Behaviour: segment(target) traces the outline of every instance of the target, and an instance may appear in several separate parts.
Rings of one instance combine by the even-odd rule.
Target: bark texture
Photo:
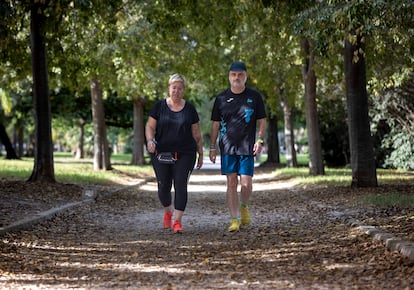
[[[361,35],[358,35],[354,43],[351,43],[349,39],[346,39],[345,44],[344,56],[345,64],[346,91],[350,147],[352,178],[352,182],[351,186],[356,187],[368,187],[377,186],[376,168],[370,129],[370,122],[368,112],[368,100],[366,88],[366,77],[365,48]]]
[[[324,170],[319,123],[316,98],[316,87],[317,81],[314,69],[314,53],[311,41],[304,39],[301,44],[301,46],[306,58],[305,62],[302,68],[302,75],[305,88],[305,96],[306,126],[308,133],[309,159],[309,171],[310,175],[324,175]]]
[[[33,94],[34,110],[35,132],[34,165],[33,171],[28,181],[55,182],[52,138],[51,129],[51,109],[49,96],[48,77],[45,34],[46,20],[45,11],[48,5],[42,1],[36,1],[32,4],[31,11],[31,21],[30,26],[31,34],[30,38],[31,42],[32,70],[33,82]]]

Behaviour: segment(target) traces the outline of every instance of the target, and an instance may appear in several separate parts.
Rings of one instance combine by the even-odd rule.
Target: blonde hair
[[[186,80],[184,76],[180,74],[176,73],[172,75],[171,75],[168,82],[169,86],[171,83],[178,82],[182,82],[185,88],[186,86]]]

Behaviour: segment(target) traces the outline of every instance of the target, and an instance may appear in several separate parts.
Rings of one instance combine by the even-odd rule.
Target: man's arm
[[[266,128],[266,118],[263,118],[258,120],[259,125],[258,138],[253,147],[253,153],[254,155],[258,154],[262,151],[263,145],[263,141]]]
[[[265,136],[266,126],[266,118],[263,118],[258,120],[259,124],[259,126],[258,139],[262,139],[263,140]]]
[[[210,137],[210,149],[209,156],[212,163],[215,163],[216,159],[216,150],[215,146],[218,135],[219,130],[220,126],[220,122],[218,121],[213,121],[212,123]]]

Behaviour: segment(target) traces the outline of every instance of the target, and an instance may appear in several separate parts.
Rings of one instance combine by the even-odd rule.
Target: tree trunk
[[[84,129],[86,124],[85,120],[81,119],[79,121],[79,129],[78,144],[76,149],[75,158],[76,160],[83,159],[84,159],[85,156],[84,151],[84,135],[85,129]]]
[[[266,145],[267,143],[267,153],[268,155],[266,163],[268,163],[278,165],[280,164],[280,152],[279,148],[278,129],[278,122],[277,117],[272,115],[268,119],[268,135]]]
[[[19,159],[19,158],[16,154],[9,137],[3,124],[4,123],[0,123],[0,142],[4,145],[6,152],[6,159]]]
[[[145,135],[144,132],[144,106],[143,99],[139,98],[134,98],[133,103],[133,145],[131,165],[145,165],[144,152]]]
[[[45,36],[46,17],[44,13],[46,8],[42,1],[34,1],[31,8],[31,18],[30,25],[31,33],[30,37],[31,41],[32,72],[33,82],[33,92],[34,110],[35,132],[34,167],[31,175],[28,181],[55,182],[52,138],[51,129],[51,109],[49,97],[48,77]]]
[[[17,155],[18,157],[22,157],[24,154],[24,132],[23,128],[21,124],[21,121],[17,121],[17,123],[14,129],[15,133],[14,144],[14,148],[17,148]]]
[[[91,83],[92,111],[93,122],[94,130],[94,150],[93,167],[95,171],[102,170],[111,170],[110,158],[109,149],[106,130],[105,119],[104,107],[101,86],[98,80],[92,78]]]
[[[370,122],[368,112],[368,100],[366,88],[366,78],[365,49],[364,43],[361,41],[362,36],[358,35],[355,43],[350,43],[348,37],[345,42],[344,56],[345,68],[346,90],[349,133],[350,143],[350,150],[352,174],[352,182],[351,186],[356,187],[373,187],[377,186],[376,168],[370,129]]]
[[[287,167],[297,167],[297,158],[294,144],[295,144],[294,136],[293,123],[293,116],[292,109],[288,102],[288,101],[282,99],[281,104],[283,109],[284,117],[284,121],[285,131],[284,129],[285,137],[285,147],[286,147],[285,151],[286,163]]]
[[[305,101],[306,123],[308,134],[309,156],[309,171],[310,175],[324,175],[324,170],[321,141],[317,108],[316,97],[316,85],[317,81],[314,69],[314,51],[312,47],[312,43],[307,39],[304,39],[301,44],[301,47],[306,57],[306,61],[302,68],[302,73],[305,90]]]

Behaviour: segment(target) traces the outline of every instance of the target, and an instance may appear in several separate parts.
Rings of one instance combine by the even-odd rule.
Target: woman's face
[[[178,81],[176,82],[172,82],[174,83],[169,84],[169,96],[174,99],[180,99],[183,97],[184,91],[185,88],[183,83]]]

